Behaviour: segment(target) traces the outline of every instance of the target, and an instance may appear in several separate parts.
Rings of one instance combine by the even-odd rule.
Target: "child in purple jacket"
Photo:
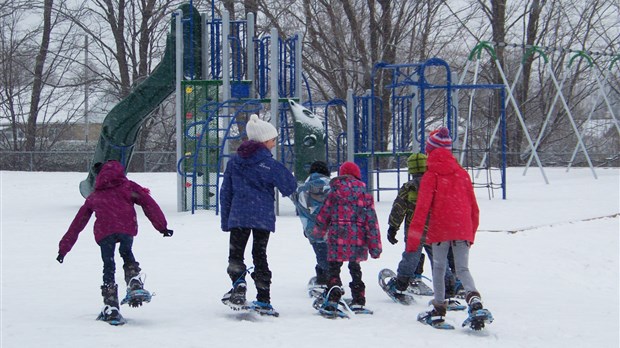
[[[132,252],[133,238],[137,235],[138,229],[136,212],[134,208],[135,204],[140,205],[148,218],[156,229],[166,237],[171,237],[174,231],[167,229],[167,222],[161,209],[149,194],[149,190],[128,179],[125,175],[123,166],[120,162],[112,160],[102,165],[96,179],[94,190],[88,197],[77,213],[68,230],[60,241],[57,261],[63,263],[66,254],[72,249],[81,231],[85,228],[93,213],[97,216],[94,225],[94,232],[95,240],[100,247],[103,264],[103,284],[101,288],[105,306],[97,319],[116,325],[124,324],[124,320],[119,310],[118,287],[115,281],[115,264],[114,257],[116,244],[119,243],[119,253],[124,262],[123,266],[128,295],[132,292],[139,295],[128,302],[133,307],[141,306],[142,301],[150,301],[150,295],[143,287],[143,282],[140,276],[141,269]]]

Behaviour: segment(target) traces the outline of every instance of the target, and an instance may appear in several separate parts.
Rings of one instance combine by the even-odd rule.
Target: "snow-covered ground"
[[[589,169],[545,168],[551,184],[546,184],[535,169],[522,177],[523,168],[511,168],[508,172],[508,200],[490,199],[486,190],[478,190],[481,219],[480,230],[471,252],[470,268],[485,303],[495,316],[495,321],[480,335],[459,327],[466,314],[450,312],[447,320],[458,327],[453,331],[435,330],[416,321],[417,314],[427,308],[428,297],[417,297],[418,303],[408,307],[393,303],[377,285],[377,273],[384,267],[395,268],[404,248],[402,241],[393,247],[384,237],[393,193],[383,193],[377,208],[383,231],[384,251],[381,258],[361,264],[367,288],[367,306],[376,312],[371,316],[357,316],[347,320],[330,320],[319,317],[306,294],[306,283],[313,274],[313,254],[301,231],[300,223],[289,200],[282,198],[276,233],[271,236],[268,252],[273,275],[272,302],[281,315],[276,318],[234,312],[219,301],[231,285],[226,273],[228,234],[220,231],[219,216],[206,210],[193,214],[176,212],[176,179],[173,173],[130,173],[129,178],[149,188],[162,207],[175,234],[172,238],[162,238],[139,210],[140,232],[134,243],[134,252],[147,276],[146,288],[156,293],[151,303],[136,309],[123,306],[121,310],[129,323],[118,328],[94,320],[102,306],[100,291],[102,261],[92,235],[94,216],[63,264],[56,263],[57,245],[83,201],[77,186],[86,173],[0,172],[1,190],[1,347],[106,347],[405,347],[409,346],[432,347],[444,346],[473,347],[619,347],[619,251],[620,173],[618,169],[597,169],[598,179],[593,178]],[[117,282],[122,280],[121,260],[117,255]],[[346,267],[342,272],[345,285],[350,280]],[[253,298],[255,290],[250,280],[248,298]],[[428,260],[425,275],[430,276]]]

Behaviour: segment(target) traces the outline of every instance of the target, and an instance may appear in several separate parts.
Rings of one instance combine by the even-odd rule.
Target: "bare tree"
[[[76,105],[74,96],[80,83],[72,69],[77,53],[71,26],[63,17],[58,15],[57,9],[64,5],[64,1],[53,2],[44,2],[43,7],[26,2],[16,2],[9,5],[10,11],[0,21],[2,32],[0,36],[2,77],[0,82],[2,86],[0,106],[0,118],[9,125],[11,130],[10,138],[5,131],[0,142],[2,148],[31,151],[52,146],[63,131],[62,124],[74,121],[75,111],[71,108]],[[24,23],[23,19],[41,10],[45,19],[42,26],[34,26]],[[62,113],[63,117],[59,119],[54,117]]]
[[[34,77],[31,96],[30,109],[25,137],[26,137],[26,151],[32,151],[35,149],[35,144],[37,132],[37,121],[39,109],[39,104],[43,86],[43,71],[49,45],[52,26],[52,12],[53,0],[44,0],[43,25],[42,37],[39,51],[35,60]]]

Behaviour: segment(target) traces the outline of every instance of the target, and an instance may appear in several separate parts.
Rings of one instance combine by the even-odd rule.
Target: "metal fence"
[[[43,171],[84,172],[89,170],[94,155],[94,151],[22,151],[18,152],[8,151],[0,151],[0,170],[15,171]],[[148,152],[134,151],[130,163],[128,170],[134,172],[176,172],[176,152]]]
[[[17,171],[43,171],[84,172],[89,170],[94,155],[94,151],[23,151],[19,152],[9,151],[0,151],[0,170]],[[176,153],[171,151],[152,152],[134,151],[130,162],[129,171],[134,172],[176,172]],[[571,153],[540,153],[541,163],[546,167],[565,167],[570,163]],[[595,167],[620,167],[620,153],[609,154],[591,153],[590,157]],[[571,165],[575,167],[587,167],[588,165],[583,156],[578,156]],[[508,153],[507,156],[519,156],[519,154]],[[393,168],[397,164],[391,163],[387,166]],[[522,158],[522,162],[524,166],[527,158]]]

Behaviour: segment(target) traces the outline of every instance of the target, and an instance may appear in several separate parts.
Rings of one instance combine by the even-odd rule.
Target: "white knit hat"
[[[252,114],[249,120],[246,125],[246,132],[249,140],[253,140],[259,142],[264,142],[276,138],[278,135],[276,128],[271,124],[258,118],[258,115]]]

